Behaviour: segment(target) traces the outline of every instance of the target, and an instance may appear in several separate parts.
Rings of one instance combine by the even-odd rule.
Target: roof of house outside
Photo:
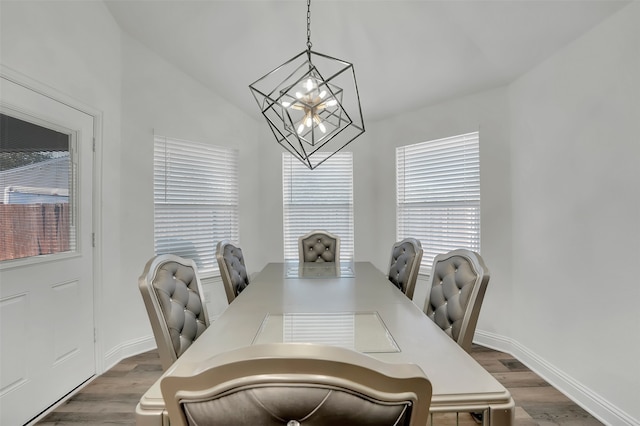
[[[46,193],[56,193],[60,195],[68,194],[70,175],[70,160],[68,156],[63,156],[24,166],[2,171],[0,171],[0,191],[4,194],[5,192],[27,187],[42,189]]]

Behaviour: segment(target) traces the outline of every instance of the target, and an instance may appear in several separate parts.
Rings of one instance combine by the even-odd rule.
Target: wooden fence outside
[[[0,261],[70,251],[70,211],[68,203],[58,203],[56,204],[0,204]]]

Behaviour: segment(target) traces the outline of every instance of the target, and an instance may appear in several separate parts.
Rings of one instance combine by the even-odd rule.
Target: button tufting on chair
[[[245,265],[242,249],[228,241],[224,240],[218,243],[216,249],[216,256],[228,303],[231,303],[249,284],[249,279]]]
[[[480,309],[489,279],[489,272],[487,268],[479,254],[469,250],[459,249],[435,257],[431,274],[431,291],[424,308],[425,313],[453,339],[466,350],[470,350]]]
[[[286,344],[278,343],[247,346],[206,359],[193,374],[166,374],[159,383],[171,426],[204,425],[284,425],[288,426],[317,425],[387,426],[392,425],[427,425],[432,393],[431,383],[420,368],[414,364],[389,364],[361,353],[340,347],[315,344]]]
[[[388,277],[390,281],[411,299],[413,298],[413,294],[419,271],[423,251],[419,240],[412,238],[407,238],[398,242],[393,245],[389,270]]]
[[[340,258],[340,238],[326,231],[316,230],[299,237],[298,241],[300,262],[338,262]]]
[[[163,368],[167,369],[202,333],[209,326],[209,320],[195,263],[191,260],[168,254],[155,256],[147,263],[138,283],[150,320],[158,348]]]

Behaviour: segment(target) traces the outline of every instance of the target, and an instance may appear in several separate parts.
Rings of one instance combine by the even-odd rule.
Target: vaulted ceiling
[[[626,5],[630,0],[384,0],[313,0],[311,6],[311,38],[313,50],[353,63],[355,70],[365,120],[377,120],[447,99],[507,84],[553,54]],[[306,48],[307,35],[306,24],[307,6],[305,0],[233,0],[229,1],[105,0],[108,8],[123,30],[161,56],[250,115],[258,117],[259,111],[248,85]]]

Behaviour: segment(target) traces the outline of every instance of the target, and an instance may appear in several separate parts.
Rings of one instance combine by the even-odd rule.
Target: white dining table
[[[253,344],[277,342],[305,342],[331,344],[348,347],[389,363],[413,363],[420,366],[433,385],[431,412],[484,412],[484,425],[511,426],[514,420],[514,402],[508,390],[460,347],[377,269],[369,261],[337,264],[321,264],[271,263],[255,276],[250,284],[141,398],[136,409],[136,424],[140,426],[165,426],[169,423],[160,389],[160,382],[165,375],[189,375],[215,360],[217,354]]]

